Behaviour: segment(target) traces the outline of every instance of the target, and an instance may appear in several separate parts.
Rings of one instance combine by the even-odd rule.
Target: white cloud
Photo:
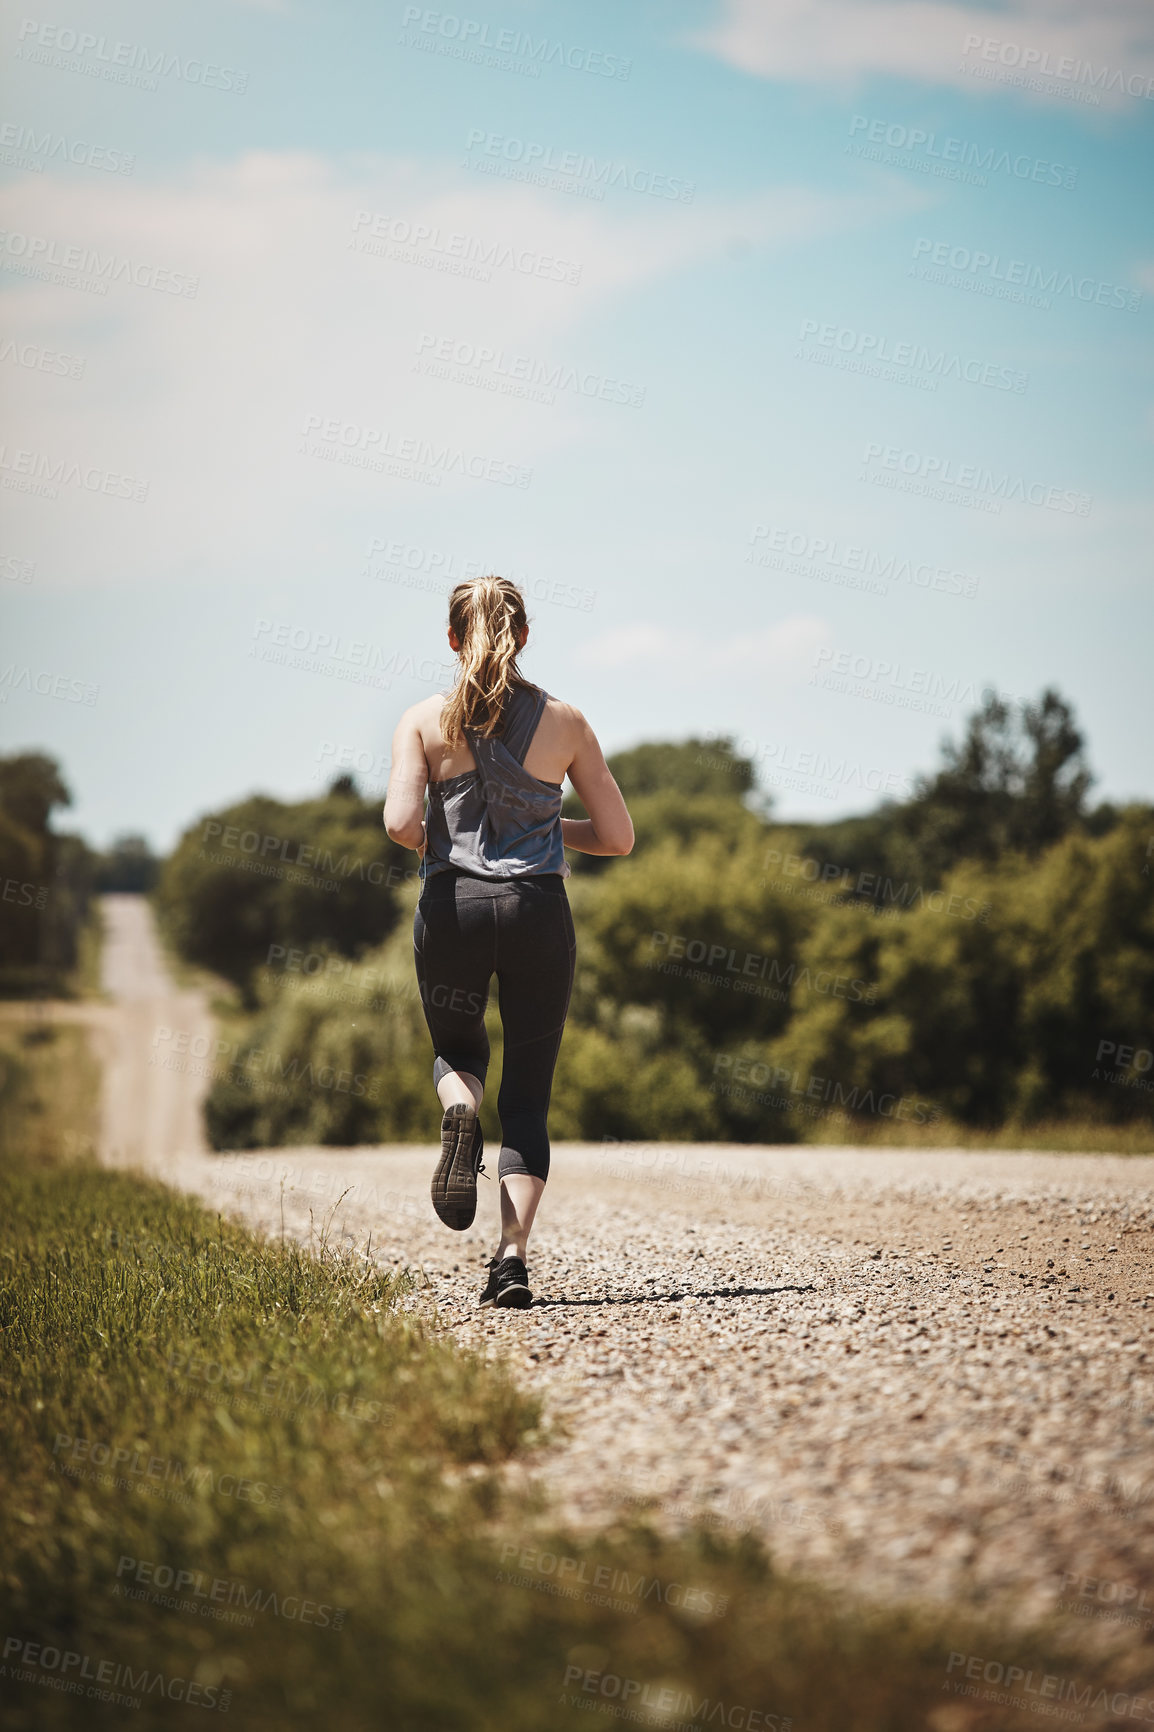
[[[1113,74],[1144,80],[1154,74],[1154,18],[1147,0],[1098,0],[1090,7],[1081,0],[1010,0],[998,9],[943,0],[721,0],[721,18],[716,25],[691,37],[691,41],[735,67],[767,79],[855,84],[870,76],[898,76],[932,84],[952,85],[976,93],[1008,89],[1044,101],[1058,101],[1076,107],[1063,92],[1077,87],[1086,65],[1091,78],[1105,66],[1107,82],[1100,90],[1101,107],[1133,102],[1134,93],[1109,84]],[[1040,90],[998,81],[999,74],[1039,73],[1046,53],[1053,68],[1066,57],[1075,64],[1064,77],[1046,77]]]
[[[64,488],[56,501],[10,494],[10,538],[38,558],[42,582],[150,578],[268,567],[272,542],[301,560],[331,542],[331,525],[355,508],[438,507],[482,483],[448,475],[438,490],[301,456],[298,447],[309,414],[458,447],[470,454],[535,468],[550,454],[598,437],[597,406],[570,392],[550,408],[414,372],[421,334],[495,346],[550,366],[563,362],[612,371],[609,355],[599,354],[597,315],[616,298],[723,252],[736,239],[771,249],[864,227],[909,208],[926,193],[888,184],[869,199],[787,186],[716,204],[672,205],[634,196],[602,205],[487,179],[461,186],[461,174],[365,153],[334,160],[304,152],[251,152],[230,163],[202,162],[166,182],[124,182],[97,187],[64,178],[28,175],[8,189],[4,263],[13,262],[12,235],[36,237],[200,279],[193,299],[113,281],[105,297],[4,273],[5,334],[86,359],[79,383],[9,366],[6,444],[149,481],[146,505]],[[576,287],[495,264],[488,282],[356,251],[353,226],[358,211],[439,233],[444,263],[452,234],[580,265]]]

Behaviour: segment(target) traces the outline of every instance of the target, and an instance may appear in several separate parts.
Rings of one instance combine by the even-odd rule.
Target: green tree
[[[640,795],[675,793],[685,797],[708,796],[741,797],[754,787],[754,768],[751,760],[735,753],[732,737],[712,740],[691,739],[678,743],[662,742],[642,744],[610,755],[607,762],[626,799]]]
[[[338,787],[321,798],[290,805],[261,794],[202,818],[185,833],[162,869],[154,896],[160,919],[182,956],[233,981],[249,995],[252,972],[267,961],[273,947],[336,952],[353,958],[381,941],[397,923],[400,906],[396,892],[415,872],[415,856],[390,841],[384,831],[379,804]]]
[[[1118,818],[1112,807],[1089,813],[1085,799],[1094,778],[1085,761],[1085,744],[1069,703],[1052,689],[1045,689],[1038,700],[1013,706],[989,692],[980,710],[969,717],[961,742],[943,742],[941,768],[916,780],[913,797],[906,802],[888,801],[871,813],[823,826],[804,827],[802,849],[813,859],[839,867],[848,881],[864,874],[863,888],[852,891],[861,901],[884,900],[883,885],[907,883],[908,893],[940,887],[949,871],[963,859],[995,862],[1011,851],[1033,857],[1071,832],[1104,833]]]
[[[0,760],[0,806],[12,821],[37,836],[48,836],[51,815],[55,807],[72,805],[72,795],[62,779],[58,763],[43,753],[23,753]]]
[[[934,777],[919,779],[914,799],[904,811],[900,828],[934,878],[960,858],[995,860],[1010,850],[1035,855],[1084,823],[1086,795],[1093,779],[1084,757],[1084,741],[1069,704],[1055,691],[1047,688],[1038,701],[1012,706],[992,693],[970,719],[962,742],[943,746],[944,764]]]
[[[1153,1101],[1138,1054],[1154,1050],[1154,900],[1143,872],[1152,829],[1150,812],[1138,807],[1122,813],[1115,829],[1099,839],[1074,833],[1033,859],[1015,852],[993,866],[967,861],[946,876],[943,885],[891,920],[853,904],[825,909],[808,936],[804,954],[816,964],[853,970],[877,982],[874,1003],[862,1005],[814,991],[795,995],[788,1027],[766,1050],[766,1060],[804,1086],[815,1076],[831,1081],[830,1101],[873,1096],[864,1110],[877,1116],[881,1097],[927,1102],[949,1119],[984,1129],[1076,1116],[1108,1120],[1151,1116]]]
[[[72,803],[57,762],[43,753],[31,752],[0,759],[0,990],[15,994],[67,990],[67,973],[76,964],[80,932],[88,916],[93,856],[81,838],[55,832],[50,826],[55,809]]]
[[[46,836],[35,832],[16,821],[7,811],[0,809],[0,876],[4,899],[0,914],[0,962],[9,990],[15,985],[17,970],[28,975],[40,961],[42,925],[41,912],[50,893],[50,874],[47,862],[49,848]]]
[[[124,834],[117,837],[106,851],[99,857],[95,871],[95,887],[102,893],[147,893],[155,887],[161,863],[154,854],[146,838],[136,834]]]
[[[755,786],[753,761],[735,754],[732,738],[646,743],[608,756],[607,762],[627,802],[635,828],[635,854],[672,837],[690,845],[708,834],[722,835],[734,842],[760,831],[760,821],[747,807],[746,800]],[[574,873],[588,877],[602,875],[610,862],[601,857],[570,853],[569,860]],[[570,791],[562,808],[565,817],[587,817],[579,798]]]
[[[991,890],[986,875],[973,865],[958,868],[939,890],[887,918],[861,905],[826,906],[816,920],[801,954],[805,971],[793,994],[789,1025],[765,1055],[795,1103],[794,1121],[804,1126],[815,1108],[843,1111],[869,1136],[891,1115],[926,1123],[931,1113],[976,1125],[997,1125],[1010,1107],[1014,1074],[1023,1057],[1016,1022],[1022,987],[1002,933],[982,913]],[[848,983],[840,993],[829,985],[829,978],[867,983],[868,993],[855,998]]]

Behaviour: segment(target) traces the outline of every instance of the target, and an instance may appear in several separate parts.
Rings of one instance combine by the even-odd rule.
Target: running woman
[[[635,837],[628,811],[593,731],[581,712],[522,678],[516,661],[529,636],[524,597],[511,580],[488,576],[458,584],[450,595],[448,641],[461,666],[452,692],[432,696],[404,712],[394,737],[384,820],[390,838],[420,854],[421,892],[414,919],[414,950],[419,992],[434,1048],[433,1082],[443,1110],[441,1156],[431,1183],[433,1207],[446,1226],[461,1231],[473,1224],[484,1143],[478,1116],[491,1052],[484,1021],[491,976],[497,975],[505,1050],[497,1105],[503,1137],[499,1160],[501,1237],[479,1300],[482,1306],[525,1307],[532,1299],[526,1264],[527,1242],[550,1167],[547,1108],[574,976],[575,935],[564,882],[570,872],[564,848],[602,856],[629,854]],[[589,815],[585,820],[560,818],[566,774]]]

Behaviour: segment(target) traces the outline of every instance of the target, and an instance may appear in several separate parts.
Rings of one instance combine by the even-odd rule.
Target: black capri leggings
[[[572,987],[576,947],[573,924],[563,878],[558,874],[533,875],[509,880],[484,879],[451,869],[426,880],[414,916],[414,950],[419,991],[435,1051],[434,1082],[449,1070],[464,1071],[485,1082],[491,1048],[483,1021],[492,976],[497,975],[505,1048],[497,1106],[503,1134],[498,1174],[525,1173],[545,1181],[549,1173],[550,1151],[546,1120],[554,1072]]]

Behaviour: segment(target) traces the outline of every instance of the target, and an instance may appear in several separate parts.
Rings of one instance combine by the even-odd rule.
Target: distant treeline
[[[84,932],[92,917],[93,894],[115,890],[147,892],[155,885],[159,864],[141,837],[124,836],[103,855],[90,847],[81,837],[52,829],[54,811],[72,804],[58,764],[44,753],[24,753],[0,759],[0,996],[58,995],[71,992]]]
[[[1154,809],[1090,804],[1084,745],[1067,702],[1050,690],[1016,709],[991,697],[909,799],[830,825],[776,824],[756,786],[754,765],[727,740],[645,744],[609,760],[633,812],[638,845],[625,861],[573,855],[570,888],[579,941],[577,981],[549,1121],[556,1137],[757,1141],[888,1136],[896,1124],[994,1131],[1074,1119],[1113,1126],[1154,1119]],[[427,1139],[435,1127],[431,1052],[413,977],[410,933],[417,858],[387,841],[378,801],[364,801],[346,776],[322,798],[292,806],[261,796],[197,821],[164,865],[154,897],[176,949],[236,983],[242,1007],[211,1054],[194,1054],[215,1072],[206,1112],[217,1147]],[[496,1077],[501,1055],[495,992],[489,1011]],[[488,1099],[486,1135],[498,1134]]]

